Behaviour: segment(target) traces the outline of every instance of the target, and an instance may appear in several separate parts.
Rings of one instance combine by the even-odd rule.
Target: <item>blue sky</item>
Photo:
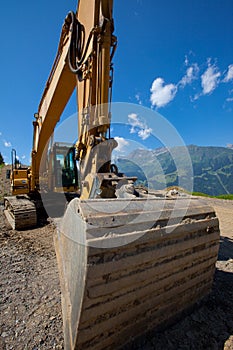
[[[171,123],[187,144],[226,146],[233,141],[233,0],[227,0],[152,0],[115,0],[114,5],[115,33],[118,38],[118,46],[114,61],[115,72],[114,76],[113,101],[138,104],[157,111]],[[12,147],[16,148],[21,161],[29,162],[32,140],[32,125],[33,115],[37,110],[43,90],[55,56],[63,21],[68,11],[76,9],[77,2],[73,0],[28,1],[19,2],[14,0],[10,2],[1,2],[0,20],[1,32],[1,59],[0,74],[1,78],[0,131],[0,150],[6,162],[10,161],[10,151]],[[75,97],[74,95],[64,113],[64,119],[74,113],[76,109]],[[151,126],[147,124],[148,131]]]

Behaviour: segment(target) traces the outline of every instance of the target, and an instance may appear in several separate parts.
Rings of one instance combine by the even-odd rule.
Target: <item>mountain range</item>
[[[233,149],[230,147],[203,147],[191,145],[186,147],[175,147],[170,149],[164,148],[154,149],[156,150],[139,149],[135,150],[125,157],[119,157],[116,162],[119,170],[129,176],[138,176],[138,183],[156,190],[162,189],[173,186],[179,186],[191,191],[205,193],[209,195],[233,194]]]

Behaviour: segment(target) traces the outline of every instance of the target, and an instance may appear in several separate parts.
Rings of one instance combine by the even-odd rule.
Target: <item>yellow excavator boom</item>
[[[83,181],[83,192],[85,197],[90,197],[90,190],[93,186],[90,173],[98,173],[101,166],[101,161],[96,160],[95,167],[90,170],[91,149],[99,143],[106,141],[110,123],[110,113],[109,109],[110,91],[112,82],[111,77],[112,67],[111,62],[116,44],[116,39],[113,35],[114,26],[112,16],[112,1],[100,0],[79,1],[77,13],[70,12],[67,16],[63,26],[57,55],[44,91],[38,110],[35,115],[33,145],[31,171],[31,191],[39,188],[39,169],[45,170],[45,166],[46,146],[63,111],[73,91],[77,86],[79,139],[77,146],[77,157],[80,161],[80,176]],[[110,172],[110,162],[105,167],[105,172]],[[106,147],[111,152],[112,148]],[[113,146],[117,145],[112,141]]]

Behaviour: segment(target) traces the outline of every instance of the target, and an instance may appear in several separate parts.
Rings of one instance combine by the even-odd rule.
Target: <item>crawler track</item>
[[[35,204],[26,196],[13,196],[11,197],[5,197],[4,200],[5,208],[4,212],[7,218],[7,219],[11,226],[14,230],[18,230],[36,226],[37,222],[37,216]]]

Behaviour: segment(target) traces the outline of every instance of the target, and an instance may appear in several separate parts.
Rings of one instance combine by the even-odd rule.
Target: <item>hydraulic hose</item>
[[[69,12],[68,17],[72,18],[71,19],[71,39],[69,51],[68,56],[69,67],[73,73],[78,75],[79,80],[82,80],[82,73],[80,69],[86,57],[87,52],[94,32],[93,29],[90,33],[85,47],[84,49],[85,39],[85,30],[83,25],[79,22],[74,13],[75,12]]]

